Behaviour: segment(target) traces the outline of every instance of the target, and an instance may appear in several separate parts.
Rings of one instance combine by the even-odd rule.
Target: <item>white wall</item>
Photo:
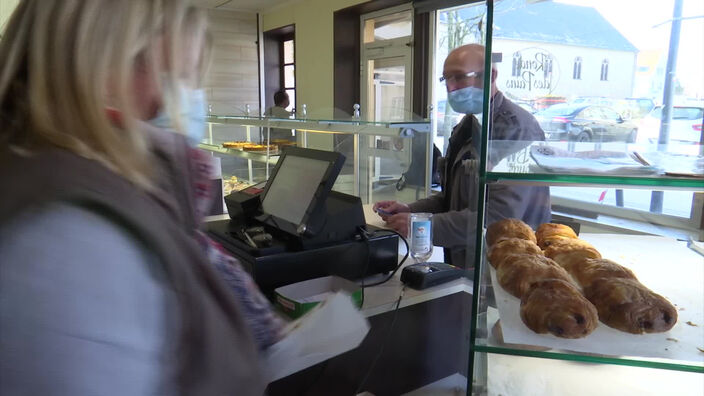
[[[614,98],[632,97],[635,69],[636,53],[630,52],[547,43],[500,39],[494,39],[492,51],[496,53],[500,51],[503,55],[502,63],[497,64],[498,74],[498,89],[514,93],[518,96],[530,99],[548,94],[572,98],[578,96],[602,96]],[[514,52],[524,50],[528,48],[538,48],[553,55],[553,81],[552,92],[535,88],[531,91],[507,88],[507,81],[511,79],[512,65],[512,59]],[[582,71],[580,80],[573,80],[573,65],[576,57],[582,57]],[[604,59],[609,59],[608,81],[600,81],[601,64]]]
[[[0,34],[2,34],[2,31],[7,21],[19,2],[19,0],[0,0]]]

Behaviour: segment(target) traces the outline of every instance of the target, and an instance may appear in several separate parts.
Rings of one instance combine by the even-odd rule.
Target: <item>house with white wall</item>
[[[496,13],[493,28],[493,53],[502,53],[502,61],[497,64],[498,73],[497,82],[499,89],[516,99],[532,100],[544,96],[563,96],[569,99],[579,96],[600,96],[612,98],[632,97],[638,49],[632,44],[594,8],[551,2],[543,2],[511,7]],[[579,15],[579,20],[574,20],[574,15]]]

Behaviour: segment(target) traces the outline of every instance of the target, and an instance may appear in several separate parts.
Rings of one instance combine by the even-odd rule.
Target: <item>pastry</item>
[[[562,224],[550,223],[545,223],[540,225],[536,231],[536,237],[538,246],[542,249],[546,249],[553,241],[563,239],[577,239],[577,235],[571,227]]]
[[[223,180],[223,191],[224,195],[228,195],[232,192],[241,190],[250,186],[251,184],[245,181],[240,180],[235,176],[231,177]]]
[[[663,297],[655,293],[634,279],[624,278],[598,278],[590,286],[584,289],[585,295],[596,307],[600,320],[607,325],[619,330],[635,334],[663,332],[672,328],[677,320],[677,311],[673,305]]]
[[[572,282],[566,270],[552,260],[546,257],[541,255],[519,254],[506,257],[501,266],[497,269],[496,276],[499,284],[509,293],[518,298],[522,298],[530,288],[532,284],[545,279],[559,279],[568,282]]]
[[[562,338],[581,338],[587,336],[596,328],[598,321],[597,310],[580,292],[572,283],[559,279],[546,279],[534,283],[521,299],[520,314],[522,320],[526,326],[535,332],[540,334],[549,333]]]
[[[278,146],[273,144],[269,145],[255,144],[250,144],[243,146],[243,151],[254,152],[264,152],[268,151],[272,152],[278,150]]]
[[[501,238],[514,238],[525,239],[536,243],[536,239],[535,234],[530,226],[520,220],[511,218],[512,219],[505,219],[495,222],[488,226],[486,237],[487,245],[491,246]]]
[[[578,265],[574,265],[570,267],[570,273],[582,288],[589,288],[595,280],[602,278],[621,278],[638,280],[631,270],[610,260],[604,259],[594,259],[588,258],[581,261]]]
[[[543,255],[541,249],[534,243],[528,240],[516,238],[501,238],[489,249],[488,254],[489,261],[494,268],[499,268],[501,262],[508,256],[514,254],[530,254]]]
[[[226,148],[238,149],[242,149],[245,146],[251,144],[251,142],[243,141],[228,141],[230,142],[226,142],[222,143],[222,146]]]
[[[580,264],[583,260],[588,258],[597,259],[601,258],[601,254],[589,243],[580,239],[562,239],[558,240],[553,240],[551,244],[544,251],[545,256],[552,259],[565,268],[568,272],[572,273],[572,267]]]

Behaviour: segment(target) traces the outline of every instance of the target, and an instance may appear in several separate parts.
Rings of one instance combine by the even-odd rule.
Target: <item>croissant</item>
[[[531,227],[519,219],[509,218],[511,219],[505,219],[495,222],[488,226],[487,231],[486,238],[488,246],[491,246],[501,238],[514,238],[525,239],[536,243],[536,237]]]
[[[619,330],[635,334],[663,332],[669,330],[675,325],[678,316],[675,307],[663,297],[650,290],[635,279],[623,278],[600,278],[593,281],[589,287],[584,289],[585,295],[596,307],[600,320],[607,325]]]
[[[604,259],[594,259],[588,258],[581,261],[579,265],[574,265],[569,267],[569,272],[583,288],[587,288],[591,286],[593,282],[600,278],[621,278],[638,280],[631,270],[610,260]]]
[[[572,267],[580,265],[584,260],[589,258],[596,259],[600,259],[601,255],[592,245],[587,242],[580,239],[562,239],[560,240],[553,240],[551,244],[544,251],[545,256],[552,259],[565,268],[568,272],[572,273]]]
[[[597,310],[580,292],[573,284],[561,279],[546,279],[532,284],[529,290],[521,299],[520,314],[522,320],[526,326],[535,332],[540,334],[549,333],[562,338],[581,338],[587,336],[596,328],[598,321]]]
[[[572,282],[566,270],[550,259],[541,255],[535,255],[521,254],[519,255],[511,255],[506,258],[498,269],[496,274],[498,282],[504,289],[514,296],[520,298],[528,291],[532,284],[544,279],[560,279],[568,282]]]
[[[542,250],[534,243],[528,240],[516,238],[501,238],[490,247],[488,254],[489,261],[494,268],[498,268],[503,260],[509,255],[518,254],[528,254],[543,255]]]
[[[565,225],[553,223],[544,223],[539,226],[536,232],[537,245],[542,249],[546,249],[553,241],[564,239],[577,239],[577,236],[571,227]]]

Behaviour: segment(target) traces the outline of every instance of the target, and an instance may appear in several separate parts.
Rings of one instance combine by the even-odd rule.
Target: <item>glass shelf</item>
[[[543,185],[578,185],[589,184],[595,186],[611,185],[654,187],[661,187],[664,189],[682,189],[700,191],[704,191],[704,179],[697,178],[675,177],[666,176],[652,177],[624,176],[564,174],[517,173],[495,172],[487,172],[486,177],[488,181],[496,181],[509,183],[514,182],[529,183]]]
[[[209,151],[252,160],[259,162],[267,162],[274,165],[278,162],[279,156],[278,152],[268,154],[265,152],[250,152],[236,149],[226,148],[217,145],[205,143],[199,143],[199,148]]]
[[[347,117],[343,118],[325,117],[315,117],[311,115],[304,118],[280,118],[259,116],[213,115],[206,118],[207,121],[212,123],[246,125],[261,127],[282,128],[328,133],[354,133],[364,135],[372,135],[400,137],[412,137],[414,132],[430,132],[430,120],[410,115],[393,120],[381,121],[366,120],[362,118]]]
[[[699,373],[704,373],[704,366],[693,365],[688,362],[671,361],[663,360],[647,360],[630,357],[619,357],[597,356],[582,354],[575,354],[565,351],[538,351],[526,349],[510,348],[481,344],[486,341],[478,338],[474,350],[478,352],[494,353],[498,354],[520,356],[545,358],[561,360],[591,363],[609,364],[638,367],[662,369]]]
[[[509,141],[489,141],[489,163],[497,163],[494,167],[486,173],[486,180],[507,183],[516,182],[549,185],[559,184],[564,185],[615,185],[653,187],[662,187],[668,189],[704,190],[704,158],[696,145],[672,145],[665,147],[654,145],[637,145],[621,143],[527,142]]]
[[[646,287],[666,297],[678,310],[678,321],[674,328],[666,332],[640,335],[627,333],[610,328],[600,321],[593,333],[581,339],[563,339],[547,334],[537,334],[528,329],[519,317],[520,300],[510,295],[498,284],[495,272],[484,255],[481,267],[482,274],[479,289],[479,308],[477,318],[477,334],[473,347],[473,351],[507,355],[546,358],[560,360],[673,370],[697,373],[704,373],[703,332],[701,315],[704,299],[698,296],[704,277],[704,271],[701,267],[701,257],[684,244],[671,238],[639,235],[624,235],[614,238],[612,234],[584,234],[579,237],[589,242],[607,259],[613,259],[633,270]],[[673,263],[665,274],[657,264],[669,259]],[[687,279],[681,279],[683,274],[688,274]]]

